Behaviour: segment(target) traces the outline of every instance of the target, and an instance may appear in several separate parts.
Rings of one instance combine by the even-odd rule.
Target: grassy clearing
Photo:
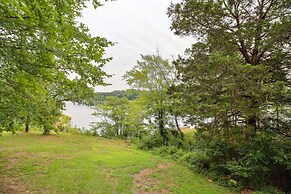
[[[118,140],[110,140],[102,138],[90,136],[74,134],[67,134],[43,136],[39,133],[19,133],[15,135],[4,133],[0,140],[0,193],[22,193],[26,192],[39,193],[147,193],[183,193],[187,194],[192,193],[231,193],[230,191],[211,182],[208,182],[206,178],[192,172],[186,168],[166,159],[138,150],[129,147],[124,141]],[[140,180],[147,180],[143,182]]]

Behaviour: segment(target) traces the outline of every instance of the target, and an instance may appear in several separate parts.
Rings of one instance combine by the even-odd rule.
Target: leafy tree
[[[137,61],[137,63],[132,70],[128,71],[124,76],[127,82],[132,88],[145,91],[144,94],[146,97],[149,111],[151,115],[155,118],[155,122],[160,134],[167,143],[168,139],[167,134],[168,132],[165,126],[169,123],[170,107],[171,102],[168,94],[169,88],[175,84],[175,70],[173,65],[169,61],[164,59],[158,55],[141,55],[141,60]],[[178,126],[179,133],[182,135],[181,131]]]
[[[129,137],[136,137],[140,139],[143,137],[141,136],[148,134],[152,129],[152,125],[151,123],[147,123],[146,120],[149,120],[149,114],[147,110],[147,101],[142,97],[140,97],[134,100],[130,100],[128,105],[129,105],[128,113],[127,113],[125,122],[127,129]]]
[[[185,0],[180,3],[172,4],[167,12],[172,19],[172,30],[179,36],[189,35],[198,38],[198,42],[193,44],[192,48],[187,50],[188,59],[181,58],[175,62],[180,73],[180,77],[183,82],[182,86],[185,109],[186,113],[194,112],[192,119],[198,118],[199,122],[205,120],[208,124],[210,120],[219,125],[242,123],[251,130],[254,136],[257,130],[265,126],[286,136],[290,135],[286,128],[290,122],[286,113],[290,108],[290,15],[289,1],[264,0],[252,1],[228,1],[224,0],[208,1],[191,1]],[[269,117],[267,113],[275,114],[276,110],[279,115],[277,121]]]
[[[93,130],[100,133],[104,136],[111,137],[125,137],[129,138],[136,137],[142,138],[141,137],[145,130],[144,118],[146,117],[146,113],[141,101],[138,99],[131,101],[129,101],[126,97],[120,98],[116,96],[108,96],[104,102],[96,106],[96,112],[93,114],[101,121],[94,123]]]
[[[171,29],[179,36],[194,36],[197,41],[186,52],[186,57],[180,57],[175,62],[180,82],[178,86],[172,88],[173,97],[180,103],[179,111],[192,123],[196,123],[198,129],[197,136],[197,145],[203,156],[204,167],[219,173],[241,181],[244,186],[261,186],[263,182],[279,173],[282,175],[281,183],[290,179],[290,162],[278,159],[288,157],[290,150],[290,112],[291,96],[290,87],[291,83],[290,46],[290,27],[291,17],[290,0],[262,0],[184,0],[179,3],[169,5],[168,14],[172,19]]]
[[[69,132],[69,131],[71,127],[71,117],[67,115],[61,114],[61,115],[58,119],[56,123],[55,122],[54,126],[57,130],[58,131],[65,132]]]
[[[112,97],[108,97],[106,102],[101,106],[97,107],[100,111],[99,113],[102,117],[103,115],[104,121],[100,124],[105,125],[103,129],[104,133],[108,133],[107,136],[123,136],[125,132],[125,119],[127,112],[128,106],[128,100],[124,97],[125,98]]]
[[[109,76],[101,69],[110,59],[103,57],[105,48],[112,44],[104,38],[98,37],[92,37],[85,25],[76,21],[76,17],[81,17],[81,11],[85,6],[87,0],[75,1],[65,0],[61,1],[57,0],[36,1],[22,0],[18,1],[10,0],[5,0],[0,3],[0,27],[1,31],[0,36],[0,89],[1,103],[0,126],[8,126],[14,119],[25,118],[26,122],[32,119],[49,128],[53,127],[50,116],[55,115],[53,120],[57,119],[60,114],[54,115],[64,106],[64,101],[71,101],[84,104],[89,104],[91,98],[94,94],[93,86],[100,85],[106,85],[102,79]],[[92,2],[96,8],[101,5],[98,1],[94,0]]]

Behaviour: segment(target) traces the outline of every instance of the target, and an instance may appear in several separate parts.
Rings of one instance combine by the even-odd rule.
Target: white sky
[[[96,87],[96,91],[110,91],[124,89],[128,88],[125,81],[122,80],[122,76],[133,67],[140,58],[140,54],[155,54],[158,49],[162,57],[171,59],[173,55],[175,58],[179,54],[183,54],[184,50],[190,46],[194,42],[192,38],[181,38],[175,35],[170,29],[171,20],[167,16],[167,9],[172,0],[119,0],[106,2],[104,6],[100,7],[95,10],[91,6],[83,11],[83,17],[77,20],[85,24],[89,28],[92,35],[104,37],[113,42],[117,42],[117,44],[107,50],[107,57],[113,57],[113,60],[105,66],[104,70],[109,74],[114,74],[114,76],[106,81],[113,85],[106,87]],[[80,106],[67,103],[67,110],[63,112],[71,117],[73,126],[75,125],[81,128],[90,128],[90,123],[95,119],[90,115],[94,112],[90,107]],[[175,0],[174,3],[180,0]]]
[[[112,86],[102,87],[96,87],[96,91],[109,91],[128,88],[125,81],[121,77],[136,64],[136,61],[140,59],[140,54],[156,54],[157,49],[164,58],[170,58],[175,57],[179,54],[183,54],[184,50],[189,47],[194,40],[190,38],[181,38],[177,36],[169,29],[171,22],[167,15],[167,8],[170,4],[171,0],[118,0],[116,1],[109,1],[104,4],[105,5],[96,9],[95,11],[91,5],[83,11],[83,17],[78,20],[85,24],[90,29],[90,33],[94,36],[99,36],[104,37],[113,42],[117,42],[116,45],[106,50],[106,56],[113,57],[113,60],[105,66],[104,70],[109,74],[113,74],[114,76],[106,81],[112,84]],[[174,0],[173,2],[179,2],[179,0]]]

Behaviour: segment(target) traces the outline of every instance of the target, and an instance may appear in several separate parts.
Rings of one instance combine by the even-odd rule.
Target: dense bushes
[[[239,135],[239,131],[237,129],[233,129],[234,133],[229,130],[229,134],[219,133],[222,131],[204,131],[202,130],[197,133],[197,149],[201,152],[205,153],[205,156],[208,160],[210,171],[229,180],[231,179],[236,181],[243,187],[260,188],[266,184],[273,184],[281,188],[286,191],[290,191],[290,186],[286,186],[291,184],[290,180],[291,165],[290,160],[286,159],[290,157],[291,145],[288,140],[276,135],[275,133],[269,134],[272,132],[260,132],[254,137],[247,137],[243,135]],[[278,176],[276,179],[273,178],[277,176],[280,172],[280,180]]]
[[[241,134],[237,127],[225,134],[225,130],[198,130],[195,134],[185,135],[185,141],[181,141],[170,137],[169,145],[162,145],[161,137],[157,134],[143,138],[139,143],[139,148],[152,150],[153,152],[163,156],[171,158],[199,172],[207,173],[211,178],[228,186],[239,190],[245,188],[250,188],[256,190],[263,190],[267,188],[268,192],[272,192],[268,186],[274,186],[286,192],[290,192],[291,178],[291,146],[288,140],[278,136],[269,132],[260,132],[254,137],[247,137]]]

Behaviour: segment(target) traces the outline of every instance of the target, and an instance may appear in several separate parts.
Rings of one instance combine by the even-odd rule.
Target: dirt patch
[[[173,163],[159,163],[157,166],[158,169],[166,169],[174,165]]]
[[[51,135],[42,135],[41,138],[42,140],[49,141],[55,141],[59,136],[58,135],[54,135],[50,134]]]
[[[170,187],[174,187],[175,185],[174,183],[170,182],[168,181],[170,180],[161,180],[152,176],[153,174],[157,172],[161,173],[165,170],[169,168],[175,164],[172,163],[160,163],[154,168],[145,169],[134,175],[134,182],[133,189],[136,194],[161,194],[159,193],[166,194],[170,194],[171,192],[166,188],[159,188],[165,185],[166,185]],[[161,191],[156,191],[159,189]]]
[[[47,158],[46,161],[47,165],[51,165],[53,161],[53,159],[51,158]]]
[[[22,183],[18,179],[10,177],[3,177],[0,181],[0,194],[7,194],[24,193],[33,193],[29,191],[28,191]]]
[[[242,193],[240,194],[250,194],[256,192],[252,189],[250,188],[246,188],[240,192]]]
[[[8,158],[9,163],[13,165],[17,164],[19,160],[18,158]]]
[[[22,156],[22,153],[15,153],[13,157],[7,158],[7,160],[9,164],[7,165],[6,165],[5,169],[9,170],[10,169],[14,168],[16,164],[17,166],[18,162],[19,164],[20,158],[18,158]]]

